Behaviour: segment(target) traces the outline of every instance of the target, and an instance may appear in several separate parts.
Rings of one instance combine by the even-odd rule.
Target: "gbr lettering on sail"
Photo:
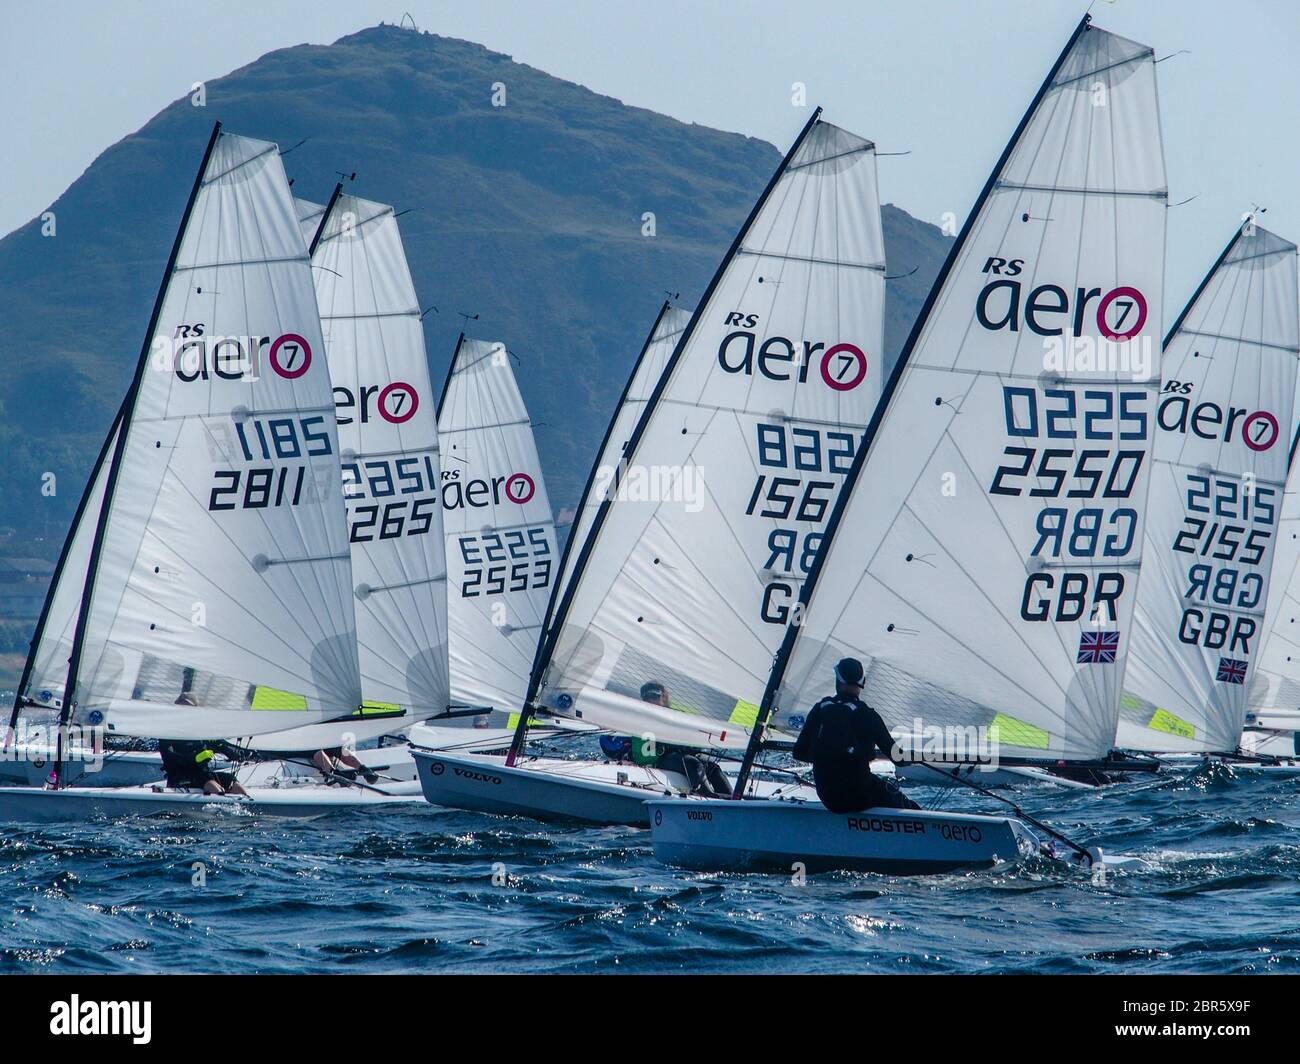
[[[1025,258],[988,257],[981,270],[988,277],[977,297],[973,318],[981,329],[1042,339],[1045,373],[1037,382],[1009,381],[1001,386],[1006,445],[988,489],[990,496],[1032,500],[1037,509],[1019,610],[1022,621],[1087,624],[1104,629],[1120,615],[1119,603],[1133,585],[1131,565],[1141,552],[1138,489],[1151,438],[1151,390],[1135,379],[1132,384],[1117,383],[1101,375],[1132,368],[1136,379],[1151,364],[1149,354],[1132,352],[1148,319],[1147,295],[1132,285],[1026,283]],[[1118,633],[1105,633],[1094,640],[1105,654],[1114,653],[1105,640]],[[1091,643],[1079,653],[1096,651]]]

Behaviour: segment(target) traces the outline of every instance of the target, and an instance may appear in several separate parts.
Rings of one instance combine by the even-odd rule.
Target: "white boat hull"
[[[655,800],[648,801],[655,857],[663,863],[698,870],[756,869],[821,871],[839,869],[897,874],[930,874],[1016,862],[1039,850],[1037,840],[1021,823],[1013,818],[891,809],[875,809],[847,815],[831,814],[822,805],[796,801]]]
[[[88,751],[75,750],[73,757],[65,762],[63,774],[64,783],[97,787],[137,786],[161,780],[163,773],[159,754],[147,751],[108,751],[98,760]],[[0,761],[0,785],[42,786],[53,767],[56,756],[55,748],[42,744],[18,744],[6,751]]]
[[[258,815],[305,819],[358,809],[425,804],[415,780],[391,786],[386,794],[355,787],[334,787],[305,783],[272,787],[250,787],[248,796],[215,796],[187,790],[168,790],[160,785],[137,787],[69,787],[56,790],[22,786],[0,788],[0,822],[81,820],[91,817],[152,816],[167,814],[198,815]]]
[[[418,750],[414,752],[424,796],[431,804],[494,814],[524,816],[542,820],[573,820],[602,825],[649,826],[646,800],[684,793],[688,781],[680,775],[642,766],[606,762],[529,759],[507,769],[504,757]],[[811,788],[756,779],[752,784],[757,794],[794,793],[816,800]]]

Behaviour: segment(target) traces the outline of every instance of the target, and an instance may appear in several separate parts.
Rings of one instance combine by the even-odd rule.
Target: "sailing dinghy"
[[[836,660],[855,656],[867,669],[863,698],[878,710],[911,757],[945,762],[968,740],[975,752],[1071,761],[1102,758],[1111,749],[1134,598],[1159,376],[1129,360],[1158,357],[1166,194],[1152,49],[1092,27],[1085,16],[1052,67],[985,186],[918,317],[856,458],[801,596],[800,623],[790,623],[768,678],[740,783],[762,749],[766,725],[797,727],[797,716],[828,690]],[[878,809],[843,816],[800,802],[651,800],[654,853],[665,862],[692,867],[852,868],[885,872],[935,872],[1017,859],[1037,849],[1024,818]],[[1098,857],[1055,834],[1083,863]]]
[[[683,326],[662,315],[613,420],[591,473],[548,612],[546,631],[522,694],[526,706],[546,708],[616,731],[680,748],[738,753],[745,748],[774,653],[880,390],[885,266],[873,143],[820,119],[820,109],[810,118],[752,210],[697,308]],[[645,826],[645,797],[687,791],[686,776],[621,763],[549,761],[525,757],[528,721],[521,721],[508,758],[419,759],[426,796],[438,803],[495,812]],[[750,786],[760,793],[810,793],[798,781],[755,779]],[[665,692],[654,706],[641,697],[647,683]]]
[[[1240,749],[1248,706],[1282,706],[1288,674],[1285,625],[1270,593],[1270,576],[1288,509],[1286,489],[1296,425],[1295,396],[1300,339],[1296,246],[1247,219],[1236,231],[1171,330],[1165,344],[1153,478],[1142,575],[1115,746],[1165,756],[1218,754],[1237,761],[1243,770],[1300,771],[1253,763]],[[1289,572],[1281,570],[1278,606],[1285,606]],[[1295,567],[1294,550],[1278,563]]]
[[[59,688],[59,726],[83,725],[135,737],[186,739],[259,734],[350,718],[362,703],[351,568],[334,404],[308,257],[277,145],[224,133],[218,122],[210,138],[180,225],[129,390],[69,538],[19,698]],[[0,813],[36,817],[233,806],[301,816],[306,805],[326,810],[338,795],[293,796],[289,787],[252,788],[248,797],[213,796],[152,786],[115,788],[64,786],[65,740],[61,731],[53,788],[0,788]],[[294,700],[258,699],[261,691],[295,692]]]

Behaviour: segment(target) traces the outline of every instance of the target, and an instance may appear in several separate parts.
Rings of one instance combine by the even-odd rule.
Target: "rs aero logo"
[[[1194,403],[1191,394],[1194,384],[1170,379],[1161,389],[1162,396],[1157,413],[1158,424],[1162,430],[1230,444],[1238,438],[1250,449],[1257,452],[1269,451],[1280,437],[1280,426],[1276,415],[1263,410],[1250,410],[1207,400]]]
[[[1063,336],[1068,326],[1069,334],[1078,337],[1092,334],[1093,325],[1101,337],[1114,342],[1126,341],[1140,333],[1147,320],[1148,313],[1146,297],[1132,286],[1119,286],[1109,289],[1076,285],[1072,292],[1054,283],[1039,284],[1026,291],[1021,278],[1025,262],[1023,258],[1008,259],[994,256],[987,259],[980,273],[996,277],[982,288],[976,300],[976,320],[985,330],[1019,332],[1022,327],[1039,336]]]
[[[835,391],[850,391],[863,383],[868,374],[868,359],[862,349],[853,343],[797,340],[773,334],[759,342],[757,334],[759,315],[733,311],[725,316],[724,325],[732,327],[719,344],[717,357],[720,367],[728,373],[760,376],[769,380],[784,382],[794,380],[801,384],[806,383],[812,368],[816,366],[816,378]]]
[[[505,501],[523,506],[534,497],[536,486],[534,479],[526,473],[519,472],[502,476],[462,478],[460,469],[442,471],[442,493],[444,510],[455,510],[462,507],[477,508],[500,505]]]
[[[333,390],[336,413],[336,420],[339,425],[349,425],[356,421],[362,424],[372,423],[376,416],[391,424],[402,424],[410,420],[420,407],[419,394],[413,385],[402,381],[396,381],[385,385],[359,385],[356,390],[343,386],[335,386]]]
[[[178,326],[171,343],[175,346],[171,361],[175,376],[184,383],[215,379],[234,381],[257,379],[258,368],[263,359],[278,376],[292,381],[304,375],[312,363],[313,353],[308,341],[301,334],[285,333],[275,336],[207,336],[204,323]]]

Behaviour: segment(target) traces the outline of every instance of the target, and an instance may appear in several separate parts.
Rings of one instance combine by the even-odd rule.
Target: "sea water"
[[[1041,859],[1017,868],[917,878],[845,873],[810,875],[687,873],[656,864],[647,830],[556,825],[412,805],[293,822],[244,814],[0,827],[0,972],[837,972],[1300,973],[1300,780],[1253,778],[1216,766],[1145,779],[1095,791],[1024,790],[1016,797],[1027,811],[1082,842],[1145,859],[1144,866],[1093,877]],[[917,790],[915,796],[955,811],[998,811],[997,803],[978,795]]]

